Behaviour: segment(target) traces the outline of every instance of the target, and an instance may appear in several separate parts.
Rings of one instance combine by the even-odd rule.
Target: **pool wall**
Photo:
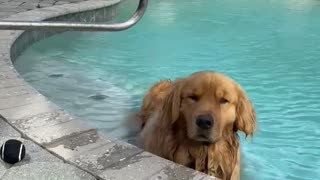
[[[61,32],[57,31],[53,32],[35,31],[8,31],[0,31],[0,114],[3,118],[26,138],[39,145],[65,162],[73,165],[93,175],[98,179],[215,179],[204,174],[176,164],[142,150],[125,142],[107,137],[80,120],[50,101],[31,86],[22,78],[14,68],[13,63],[18,56],[27,48],[34,43],[53,35]],[[98,22],[111,20],[117,13],[117,7],[121,0],[114,0],[100,1],[87,1],[74,4],[56,5],[51,7],[32,10],[12,15],[5,20],[58,21],[56,20],[86,22]]]

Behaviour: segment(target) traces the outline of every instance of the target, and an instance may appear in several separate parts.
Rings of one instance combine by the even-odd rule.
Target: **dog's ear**
[[[239,86],[237,86],[238,96],[238,101],[236,109],[236,115],[235,128],[236,132],[238,130],[244,132],[246,136],[252,136],[254,132],[255,132],[257,128],[256,115],[255,110],[252,103],[251,102],[248,98],[246,94],[243,89]]]
[[[162,118],[163,116],[162,122],[171,125],[179,119],[180,113],[181,101],[182,97],[181,94],[184,84],[184,79],[179,79],[175,81],[168,94],[164,100],[164,102],[162,110],[163,111]]]

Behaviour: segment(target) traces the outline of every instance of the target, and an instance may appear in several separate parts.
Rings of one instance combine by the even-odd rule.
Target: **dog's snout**
[[[199,115],[196,120],[196,124],[199,128],[204,129],[210,129],[213,125],[213,119],[211,115]]]

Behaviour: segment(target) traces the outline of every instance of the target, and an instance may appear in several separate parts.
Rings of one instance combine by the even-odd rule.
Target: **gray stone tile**
[[[10,57],[7,53],[10,52],[10,41],[12,40],[8,39],[4,39],[4,36],[3,39],[0,40],[0,57],[2,62],[1,64],[5,63],[5,65],[10,65],[9,61],[10,62],[11,62]],[[14,72],[13,70],[12,72]],[[3,74],[2,72],[1,74]]]
[[[6,30],[8,31],[0,31],[0,38],[1,42],[0,40],[1,44],[3,43],[2,40],[7,40],[13,38],[11,36],[13,35],[13,31],[12,31]]]
[[[72,120],[67,122],[51,126],[46,126],[46,127],[30,129],[30,130],[24,132],[28,137],[32,139],[36,142],[40,144],[44,145],[67,138],[70,136],[73,136],[83,132],[91,130],[91,128],[77,120]]]
[[[15,107],[23,106],[34,103],[47,101],[45,97],[40,94],[32,93],[27,94],[23,94],[23,93],[27,93],[29,92],[19,91],[6,91],[7,88],[1,89],[1,92],[10,97],[4,98],[0,97],[0,113],[2,109],[16,108]],[[21,95],[18,94],[21,93]]]
[[[15,12],[0,12],[0,19],[6,18],[10,16],[11,15],[15,14]]]
[[[2,180],[2,178],[3,176],[10,167],[9,165],[4,163],[4,162],[0,160],[0,179]]]
[[[0,72],[6,72],[11,71],[15,71],[14,67],[3,63],[3,65],[1,65],[2,63],[0,65]]]
[[[16,120],[21,119],[22,119],[33,116],[43,113],[47,112],[51,112],[58,108],[53,104],[46,101],[39,101],[41,102],[37,102],[33,103],[23,106],[16,107],[8,109],[4,109],[0,110],[0,114],[4,117],[11,123]]]
[[[13,71],[8,71],[10,72],[0,72],[0,81],[4,81],[9,80],[15,78],[20,78],[18,74]]]
[[[47,149],[56,154],[57,154],[64,159],[71,159],[76,156],[78,156],[96,148],[103,146],[109,143],[111,143],[111,140],[103,136],[95,130],[91,130],[80,134],[75,136],[70,137],[54,143],[47,145],[46,146]]]
[[[9,44],[9,40],[4,40],[6,39],[2,40],[0,40],[4,42],[0,44],[1,51],[4,52],[10,52],[10,45],[7,44]]]
[[[7,58],[10,60],[10,64],[11,62],[11,54],[8,54],[8,52],[10,52],[11,47],[14,42],[15,42],[16,38],[17,38],[21,35],[23,31],[19,30],[13,31],[15,30],[2,30],[4,31],[0,31],[1,36],[4,36],[1,41],[3,42],[1,43],[6,43],[5,54],[2,54]],[[6,35],[9,38],[5,38]]]
[[[137,154],[141,152],[142,152],[142,150],[134,146],[122,142],[114,141],[116,142],[112,142],[100,147],[87,152],[75,157],[71,158],[68,160],[85,169],[87,169],[91,172],[98,174],[102,173],[110,166],[120,161],[120,162]]]
[[[214,177],[206,175],[207,176],[205,176],[200,180],[221,180],[221,179]]]
[[[25,21],[39,21],[47,18],[48,16],[48,12],[52,12],[44,9],[42,10],[43,9],[38,9],[36,10],[30,11],[18,14],[13,15],[8,18],[4,19],[10,21],[19,20],[23,19]],[[44,12],[48,11],[47,12],[47,13]]]
[[[17,75],[19,74],[13,73],[15,71],[9,71],[7,72],[0,72],[0,78],[1,82],[3,80],[8,80],[5,78],[16,78],[20,77]],[[5,49],[0,49],[0,56],[4,56],[2,57],[1,58],[1,64],[10,65],[11,61],[8,55],[8,54],[1,52],[2,51]],[[6,73],[6,75],[3,75],[3,73]],[[6,49],[5,52],[7,52]]]
[[[4,60],[5,59],[5,55],[0,53],[0,65],[2,68],[3,66],[8,66],[9,65],[7,61]],[[0,71],[0,72],[2,72],[1,74],[5,72]],[[0,41],[2,41],[1,39]],[[1,42],[0,42],[1,43]]]
[[[5,5],[1,4],[0,8],[0,12],[10,12],[8,13],[12,12],[17,13],[22,12],[22,9],[18,8],[18,6],[11,5],[13,6],[9,5]]]
[[[53,4],[57,2],[57,0],[43,0],[43,2],[42,0],[40,4]]]
[[[5,0],[4,4],[3,2],[2,4],[4,8],[5,6],[8,7],[9,6],[10,8],[10,6],[14,7],[18,7],[20,5],[24,3],[25,2],[21,0],[19,1]]]
[[[0,99],[3,99],[12,97],[16,96],[29,95],[27,94],[31,95],[36,93],[35,91],[28,86],[14,86],[16,87],[12,87],[0,88]]]
[[[152,176],[146,179],[151,180],[217,180],[216,178],[208,176],[207,175],[186,167],[179,165],[169,165],[161,170],[161,171]]]
[[[95,178],[91,175],[71,165],[62,163],[46,162],[39,162],[35,163],[32,163],[20,166],[13,167],[8,170],[7,171],[1,180],[56,180],[61,180],[65,179],[70,180],[95,180]]]
[[[20,119],[14,120],[11,122],[14,126],[23,131],[32,131],[32,130],[44,127],[47,127],[60,124],[63,123],[68,122],[75,119],[64,111],[59,109],[57,110],[53,110],[49,112],[46,112]]]
[[[5,3],[10,1],[12,0],[0,0],[0,3]]]
[[[58,1],[54,4],[57,5],[69,4],[71,2],[63,1]]]
[[[20,137],[20,133],[19,133],[14,129],[0,117],[0,137],[10,136],[11,137]]]
[[[0,11],[3,12],[8,12],[13,10],[18,7],[21,3],[22,2],[17,3],[9,2],[5,3],[2,3],[0,7]]]
[[[84,0],[68,0],[68,2],[73,3],[80,2]]]
[[[34,2],[30,3],[25,3],[19,6],[19,8],[21,8],[27,10],[37,9],[37,7],[39,3],[37,2],[32,3]]]
[[[9,79],[11,80],[0,81],[0,89],[5,88],[14,87],[21,86],[25,86],[26,84],[26,82],[24,80],[20,79]]]
[[[131,180],[142,179],[146,179],[152,176],[161,170],[169,167],[173,164],[171,162],[159,157],[147,152],[143,152],[130,158],[128,158],[113,165],[109,167],[103,172],[99,174],[99,177],[106,179],[124,179],[128,180],[133,179]]]
[[[53,6],[53,3],[40,3],[40,8],[44,8]]]

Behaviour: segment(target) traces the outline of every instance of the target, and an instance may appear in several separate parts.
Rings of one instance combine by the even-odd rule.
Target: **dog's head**
[[[163,123],[172,127],[176,123],[183,124],[184,129],[188,138],[200,142],[213,143],[217,141],[223,136],[227,136],[236,131],[243,131],[248,136],[252,136],[256,128],[256,118],[255,111],[250,101],[240,86],[231,79],[217,72],[197,72],[186,78],[176,80],[174,83],[170,92],[165,99],[163,110]]]

